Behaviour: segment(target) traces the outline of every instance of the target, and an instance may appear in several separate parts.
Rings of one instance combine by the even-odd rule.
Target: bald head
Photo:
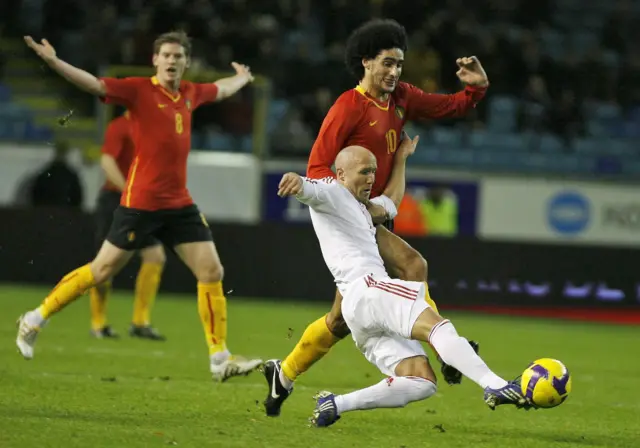
[[[375,179],[375,174],[377,167],[376,157],[366,148],[359,146],[350,146],[341,150],[336,157],[335,163],[338,181],[350,190],[358,200],[365,202],[368,201],[372,186]]]
[[[367,149],[361,146],[348,146],[340,151],[337,156],[335,162],[336,170],[340,169],[345,170],[351,170],[358,165],[363,164],[375,164],[375,156]]]

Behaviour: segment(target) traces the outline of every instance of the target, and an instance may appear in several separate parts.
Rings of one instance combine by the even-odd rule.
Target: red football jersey
[[[338,98],[327,114],[311,151],[307,169],[307,176],[313,178],[335,177],[332,166],[339,151],[348,146],[355,145],[362,146],[370,150],[376,157],[378,166],[375,180],[370,197],[376,197],[383,193],[392,171],[394,154],[397,149],[406,120],[447,118],[463,116],[484,97],[486,89],[469,86],[454,94],[429,94],[410,84],[400,82],[386,102],[381,102],[372,97],[360,86],[345,92]]]
[[[102,78],[107,92],[104,101],[123,105],[129,111],[135,156],[128,173],[126,186],[121,199],[121,205],[131,208],[146,210],[178,209],[193,204],[186,185],[187,167],[187,160],[191,145],[191,119],[193,110],[205,103],[215,101],[218,91],[216,84],[204,84],[182,81],[177,93],[172,93],[162,87],[156,77],[148,78]]]
[[[134,155],[134,148],[130,128],[129,112],[112,120],[109,124],[105,132],[104,142],[100,152],[107,154],[114,158],[119,169],[123,174],[126,177],[132,163]],[[113,191],[121,191],[118,187],[110,181],[106,179],[103,189]]]

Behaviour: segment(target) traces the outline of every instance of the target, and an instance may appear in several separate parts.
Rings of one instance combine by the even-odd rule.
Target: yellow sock
[[[109,281],[98,286],[94,286],[90,291],[90,301],[91,323],[92,330],[99,330],[105,327],[107,322],[106,315],[106,309],[107,301],[111,291],[111,282]]]
[[[145,326],[150,324],[150,312],[156,297],[160,282],[163,268],[163,264],[157,263],[142,263],[136,280],[134,306],[132,324],[139,326]]]
[[[435,303],[431,297],[430,296],[429,288],[427,282],[423,282],[425,283],[425,300],[434,311],[438,314],[439,314],[438,309]],[[433,350],[436,354],[438,354],[434,347],[429,343],[429,345]]]
[[[94,278],[90,268],[90,264],[86,264],[65,276],[56,286],[44,300],[39,308],[41,314],[44,319],[47,319],[54,314],[58,312],[68,304],[79,297],[95,284]]]
[[[333,335],[327,326],[326,315],[307,326],[301,338],[291,353],[285,359],[282,363],[282,370],[286,377],[293,381],[300,375],[308,370],[313,364],[324,356],[340,339]]]
[[[221,282],[209,283],[204,283],[198,282],[198,309],[210,355],[226,350],[227,326],[227,312],[226,299],[223,293]]]
[[[425,283],[425,299],[426,301],[433,310],[438,314],[439,314],[437,306],[433,299],[430,296],[429,288],[427,282],[423,282]]]

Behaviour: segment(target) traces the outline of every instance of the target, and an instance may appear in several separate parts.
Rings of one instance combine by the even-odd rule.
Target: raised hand
[[[254,78],[250,70],[250,67],[236,62],[232,62],[231,64],[235,71],[236,71],[236,75],[246,78],[247,82],[251,82],[255,79]]]
[[[404,130],[402,133],[402,139],[395,156],[399,156],[405,159],[414,153],[416,148],[419,141],[419,135],[416,135],[412,140],[408,135]]]
[[[56,59],[56,52],[53,46],[46,39],[42,39],[41,43],[37,43],[31,36],[24,36],[24,39],[27,45],[41,58],[46,62],[49,63]]]
[[[487,75],[480,62],[476,56],[457,58],[456,63],[460,69],[455,73],[462,82],[468,85],[482,87],[487,87],[489,83]]]

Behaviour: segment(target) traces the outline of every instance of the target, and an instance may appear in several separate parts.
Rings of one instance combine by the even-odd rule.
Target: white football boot
[[[264,362],[260,359],[251,359],[236,355],[232,355],[227,352],[226,356],[220,353],[210,356],[210,370],[214,381],[223,382],[232,377],[237,376],[245,376],[249,374],[260,367]]]
[[[17,321],[18,333],[17,332],[16,344],[18,349],[23,357],[28,360],[32,359],[34,355],[34,346],[38,335],[43,325],[36,325],[28,321],[32,321],[32,319],[28,319],[28,313],[19,317]]]

